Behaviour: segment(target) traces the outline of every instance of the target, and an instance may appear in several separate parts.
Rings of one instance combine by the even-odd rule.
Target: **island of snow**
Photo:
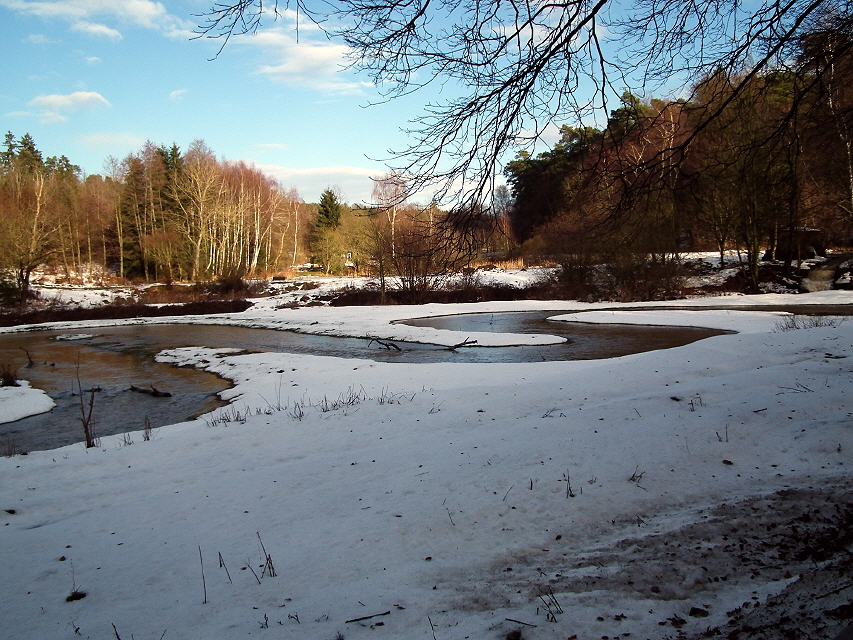
[[[6,386],[0,387],[0,423],[7,423],[49,411],[55,406],[55,402],[44,391],[30,387],[29,382],[24,380],[17,380],[19,386]]]

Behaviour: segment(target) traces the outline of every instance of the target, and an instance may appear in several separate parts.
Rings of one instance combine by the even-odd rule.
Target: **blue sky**
[[[0,97],[0,129],[20,135],[30,132],[45,155],[64,154],[87,173],[103,173],[107,155],[122,158],[140,147],[147,140],[186,148],[193,139],[202,138],[221,158],[251,162],[277,178],[285,187],[296,186],[306,201],[316,201],[325,186],[338,186],[347,202],[370,200],[371,177],[383,174],[383,164],[367,158],[383,158],[389,148],[403,148],[405,141],[399,130],[419,111],[423,97],[412,97],[368,108],[364,105],[379,97],[366,81],[341,70],[345,49],[303,25],[297,45],[293,19],[266,22],[259,35],[233,40],[215,61],[208,60],[217,52],[219,41],[189,40],[198,14],[209,8],[208,0],[177,0],[166,3],[144,0],[0,0],[0,54],[4,68]]]

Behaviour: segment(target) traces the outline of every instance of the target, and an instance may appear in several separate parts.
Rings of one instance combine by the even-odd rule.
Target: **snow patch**
[[[30,387],[29,381],[23,380],[17,380],[19,386],[6,386],[0,387],[0,423],[14,422],[23,418],[47,412],[55,406],[55,402],[42,390]]]
[[[594,311],[553,316],[549,320],[598,324],[658,325],[663,326],[696,327],[734,331],[741,333],[759,333],[771,331],[777,327],[780,322],[793,314],[782,312],[766,312],[721,310],[695,311],[673,310],[644,311]]]

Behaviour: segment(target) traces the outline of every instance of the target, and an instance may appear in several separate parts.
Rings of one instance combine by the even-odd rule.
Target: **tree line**
[[[108,175],[85,175],[64,156],[44,158],[29,133],[17,138],[9,131],[0,154],[0,214],[5,222],[0,228],[0,264],[14,275],[16,289],[25,297],[33,270],[42,265],[60,268],[65,276],[113,273],[121,278],[157,281],[221,279],[266,274],[293,264],[305,253],[307,209],[295,189],[285,189],[257,169],[240,162],[221,162],[202,141],[193,142],[185,153],[174,145],[167,147],[146,143],[141,150],[119,161],[110,160]]]
[[[0,156],[0,262],[1,273],[12,274],[19,301],[26,301],[33,271],[45,267],[58,271],[63,278],[118,279],[151,282],[235,280],[283,273],[307,261],[328,274],[376,274],[383,298],[391,278],[395,287],[414,299],[451,271],[467,263],[482,244],[472,245],[446,223],[447,215],[437,207],[407,204],[405,179],[392,173],[374,180],[374,205],[348,206],[334,189],[326,188],[317,204],[305,203],[295,188],[284,188],[257,169],[242,162],[221,162],[203,141],[194,141],[184,153],[177,147],[149,143],[122,160],[108,159],[106,175],[86,175],[65,156],[45,158],[29,133],[17,138],[9,131]]]
[[[686,100],[641,100],[627,91],[603,129],[563,126],[559,142],[551,150],[534,156],[521,152],[505,169],[515,203],[510,209],[512,229],[530,252],[558,255],[569,271],[583,274],[590,263],[627,261],[633,277],[650,263],[661,265],[673,260],[685,249],[714,246],[721,253],[734,248],[743,254],[750,285],[757,288],[761,257],[778,257],[789,266],[815,247],[834,245],[849,246],[853,238],[853,32],[849,21],[828,21],[799,38],[782,62],[764,72],[717,70],[699,80]]]

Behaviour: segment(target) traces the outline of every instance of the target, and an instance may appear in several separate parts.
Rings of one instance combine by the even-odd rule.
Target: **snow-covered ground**
[[[767,332],[784,326],[785,321],[792,314],[780,312],[765,312],[716,310],[710,311],[698,310],[692,311],[680,310],[626,311],[613,310],[615,311],[593,311],[551,316],[550,320],[599,324],[622,324],[722,328],[742,333]]]
[[[453,346],[467,338],[478,341],[478,346],[500,346],[545,344],[562,342],[563,338],[547,335],[470,332],[465,333],[422,327],[411,327],[399,322],[414,318],[470,313],[496,313],[510,311],[571,311],[584,312],[604,310],[681,307],[698,310],[723,306],[735,308],[768,305],[810,306],[815,305],[853,305],[852,291],[835,290],[803,294],[732,295],[664,301],[621,303],[604,302],[590,303],[567,300],[528,300],[475,303],[343,307],[309,306],[291,307],[292,293],[253,299],[254,306],[243,312],[200,316],[173,316],[46,323],[39,325],[22,325],[0,328],[0,333],[23,331],[41,328],[72,331],[87,330],[105,326],[148,324],[217,324],[285,330],[321,335],[366,337]]]
[[[504,638],[518,628],[525,638],[661,638],[725,623],[737,606],[779,592],[815,565],[813,561],[758,561],[762,554],[728,549],[783,510],[828,501],[848,506],[853,444],[853,321],[836,320],[829,326],[782,331],[779,314],[708,310],[715,304],[850,304],[853,293],[836,291],[804,295],[707,298],[673,303],[703,310],[640,312],[642,322],[698,325],[740,331],[674,349],[596,361],[507,364],[401,364],[289,354],[245,354],[196,346],[160,353],[162,361],[205,369],[232,380],[231,405],[192,422],[159,429],[148,442],[140,434],[104,438],[100,449],[86,451],[81,445],[0,460],[0,565],[4,566],[2,633],[15,638],[226,638],[241,637],[336,638]],[[139,322],[208,322],[455,344],[468,336],[490,346],[531,340],[528,336],[472,335],[388,323],[393,320],[451,313],[541,309],[589,311],[562,319],[627,322],[624,305],[593,305],[562,301],[390,307],[277,309],[282,300],[268,298],[242,314]],[[77,332],[105,322],[59,324]],[[65,602],[75,589],[86,597]]]
[[[105,287],[93,285],[70,285],[34,284],[32,288],[40,297],[43,302],[49,305],[69,307],[91,308],[113,303],[118,299],[132,299],[137,291],[134,287],[125,286]]]
[[[720,287],[739,272],[742,263],[747,258],[732,250],[724,252],[722,267],[719,252],[690,252],[682,254],[681,258],[686,266],[699,273],[684,278],[682,283],[685,288],[700,291],[706,288]],[[759,283],[761,290],[767,293],[781,293],[796,292],[799,284],[793,279],[786,279],[784,284],[772,282]],[[800,271],[806,271],[825,263],[828,258],[820,256],[804,259],[797,264]],[[771,265],[782,266],[784,262],[778,261],[772,262],[762,261],[761,265]]]
[[[30,416],[50,411],[56,404],[44,391],[30,387],[29,381],[23,380],[17,380],[18,386],[0,386],[0,423],[12,422]]]
[[[57,276],[40,273],[34,277],[33,288],[47,304],[69,307],[90,308],[112,303],[119,299],[135,300],[143,289],[160,286],[153,284],[129,286],[102,286],[98,284],[104,277],[82,277],[83,284],[71,285],[62,283]],[[378,287],[378,279],[369,277],[337,276],[325,276],[314,274],[301,274],[287,281],[275,281],[268,285],[279,305],[299,306],[328,303],[329,297],[342,290],[353,288]],[[722,285],[739,271],[743,258],[734,251],[727,251],[722,269],[718,252],[691,252],[682,254],[681,258],[685,265],[696,273],[684,278],[682,283],[685,288],[697,292]],[[559,268],[532,266],[524,269],[502,269],[496,268],[478,269],[472,273],[450,275],[442,284],[449,286],[499,286],[526,288],[542,283],[557,274]],[[796,292],[796,283],[792,280],[790,286],[782,286],[775,283],[762,283],[762,289],[769,293]],[[817,257],[801,261],[800,268],[805,270],[825,262],[827,258]],[[389,278],[389,286],[394,286],[394,278]],[[159,303],[151,306],[163,306],[170,303]],[[847,284],[843,279],[839,286]]]
[[[59,282],[57,277],[41,273],[33,278],[32,288],[45,304],[69,307],[90,308],[110,304],[119,299],[136,300],[139,292],[148,288],[162,286],[155,283],[131,286],[101,286],[95,278],[83,278],[83,284],[68,284]],[[351,288],[378,287],[378,280],[374,278],[345,276],[333,277],[305,274],[287,281],[271,282],[269,286],[279,304],[293,305],[314,303],[344,289]],[[454,275],[447,280],[447,284],[460,284],[463,280],[472,285],[493,286],[528,287],[553,275],[556,269],[541,267],[533,267],[525,269],[504,270],[500,269],[479,270],[471,276]]]

